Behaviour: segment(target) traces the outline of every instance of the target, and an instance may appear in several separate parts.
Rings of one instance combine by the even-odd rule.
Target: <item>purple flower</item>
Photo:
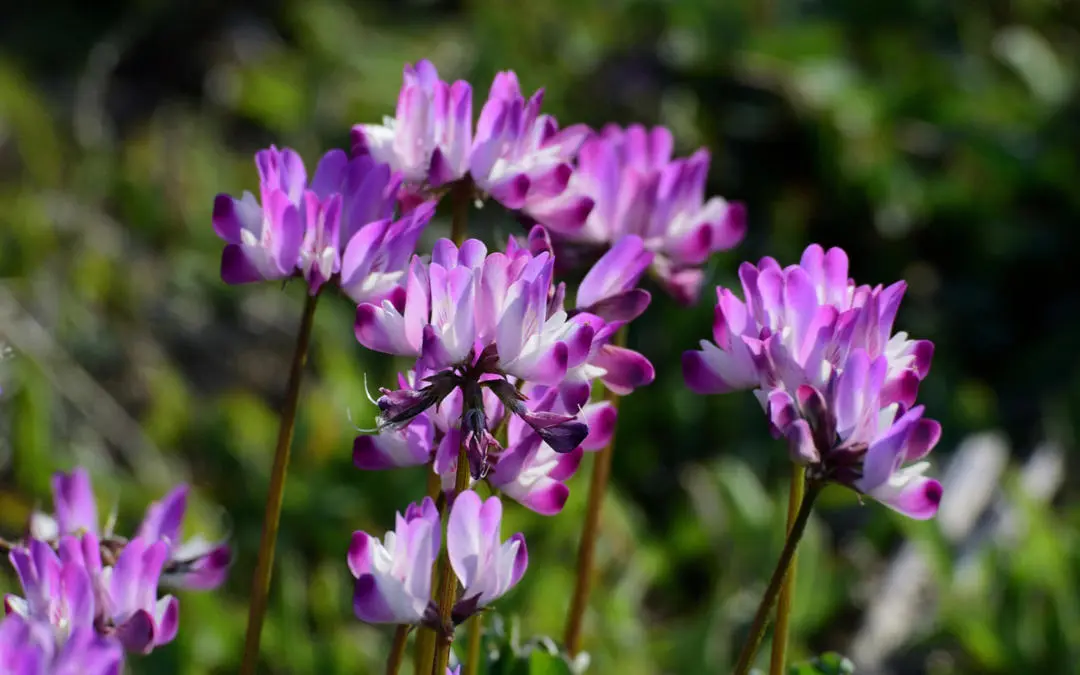
[[[231,559],[230,549],[226,542],[211,543],[200,537],[181,542],[181,527],[186,510],[188,487],[182,484],[175,488],[160,501],[150,504],[138,532],[139,536],[151,543],[161,540],[165,542],[169,556],[164,573],[164,583],[179,587],[200,590],[210,590],[223,584]],[[83,468],[76,468],[69,474],[58,472],[52,478],[55,515],[36,512],[31,516],[30,537],[52,542],[63,535],[77,535],[88,532],[109,539],[114,535],[111,531],[101,532],[98,526],[98,512],[88,473]]]
[[[28,620],[18,615],[9,615],[0,622],[0,673],[15,675],[119,675],[123,665],[123,651],[116,642],[98,635],[93,628],[84,626],[73,629],[61,646],[56,644],[53,633],[47,625]]]
[[[940,439],[941,429],[939,422],[923,418],[923,406],[916,406],[907,411],[900,402],[882,403],[882,393],[888,369],[888,358],[882,354],[872,360],[863,348],[852,351],[839,369],[833,370],[824,388],[820,390],[810,385],[800,385],[793,396],[783,389],[772,390],[768,396],[768,410],[772,424],[789,442],[794,460],[810,465],[811,477],[839,482],[873,498],[904,515],[918,519],[932,518],[936,513],[943,492],[939,481],[923,476],[930,463],[922,461]]]
[[[431,601],[431,571],[440,549],[440,518],[434,503],[429,497],[420,504],[411,504],[404,515],[397,514],[395,531],[386,533],[383,542],[363,532],[354,532],[347,557],[350,569],[356,580],[354,599],[354,611],[361,620],[372,623],[416,624],[437,616]]]
[[[592,342],[592,328],[582,323],[569,322],[563,310],[547,315],[548,299],[552,286],[553,258],[545,253],[535,256],[520,250],[512,257],[499,253],[488,254],[485,246],[477,240],[467,240],[459,251],[450,240],[439,240],[428,264],[415,257],[410,268],[406,302],[402,311],[388,302],[359,305],[355,333],[361,344],[376,351],[419,358],[426,368],[436,371],[476,361],[479,355],[492,356],[491,371],[543,384],[559,383],[569,368],[582,363]]]
[[[472,88],[462,80],[451,85],[439,79],[437,70],[425,59],[414,66],[406,64],[395,118],[386,118],[382,125],[355,125],[352,131],[352,152],[358,156],[369,156],[401,172],[405,176],[404,199],[411,202],[439,187],[470,176],[475,185],[508,208],[529,213],[535,204],[545,204],[566,189],[572,170],[571,160],[590,131],[581,124],[560,131],[553,117],[540,114],[542,90],[525,100],[514,72],[497,73],[477,123],[475,139],[472,130]],[[577,195],[544,215],[572,227],[584,220],[592,206],[591,196]]]
[[[399,96],[395,118],[386,118],[382,125],[355,125],[352,130],[352,150],[355,155],[370,155],[375,161],[389,165],[411,183],[438,186],[461,178],[467,173],[472,142],[472,89],[466,81],[457,81],[452,86],[439,79],[436,69],[428,60],[421,60],[414,66],[407,64],[404,69],[404,81]]]
[[[225,542],[212,543],[198,536],[186,541],[181,541],[181,529],[187,506],[188,485],[181,484],[168,493],[163,499],[149,505],[137,536],[151,542],[164,541],[168,547],[169,559],[162,576],[162,584],[197,590],[211,590],[224,583],[231,560],[231,550]]]
[[[6,613],[15,613],[27,619],[51,625],[61,644],[73,629],[81,627],[92,627],[95,617],[95,596],[91,578],[86,568],[77,561],[62,562],[50,545],[40,540],[30,540],[27,548],[17,547],[12,549],[9,558],[19,578],[25,598],[12,595],[5,596],[4,602]]]
[[[138,536],[125,545],[108,565],[102,559],[102,544],[93,533],[84,533],[80,539],[65,537],[60,540],[60,558],[64,563],[80,565],[88,571],[94,584],[97,610],[95,624],[102,633],[116,637],[128,652],[149,653],[155,647],[169,643],[175,638],[179,624],[179,604],[177,599],[170,595],[157,598],[158,583],[169,551],[165,541],[150,542]]]
[[[517,584],[527,568],[528,558],[524,535],[518,532],[505,542],[501,541],[502,504],[496,496],[483,501],[474,491],[466,491],[457,496],[452,507],[447,528],[447,547],[450,562],[464,589],[453,613],[455,621],[459,622],[479,609],[498,599]]]
[[[739,271],[745,302],[726,289],[719,288],[713,331],[714,343],[701,341],[701,350],[683,354],[683,370],[688,387],[699,393],[719,393],[752,388],[769,415],[774,434],[788,439],[794,460],[809,465],[811,477],[843,483],[914,518],[929,518],[935,514],[942,490],[938,482],[922,477],[926,462],[900,468],[925,456],[940,437],[939,423],[922,419],[923,407],[914,405],[919,383],[928,374],[933,347],[929,341],[910,340],[905,333],[890,334],[905,287],[902,281],[887,287],[858,286],[847,277],[848,259],[842,250],[809,246],[800,264],[782,268],[770,257],[755,266],[743,263]]]
[[[534,218],[549,227],[558,244],[613,245],[628,233],[640,236],[648,250],[657,254],[650,266],[665,287],[677,300],[690,304],[698,298],[704,274],[699,268],[712,252],[731,249],[742,240],[746,230],[745,211],[741,204],[730,203],[719,197],[705,198],[705,185],[710,160],[708,152],[703,149],[684,159],[672,159],[673,140],[670,131],[659,126],[650,131],[640,126],[630,126],[624,130],[610,124],[599,134],[588,139],[580,148],[577,164],[567,190],[547,204],[533,209]],[[544,219],[548,210],[564,209],[566,201],[583,195],[590,197],[595,205],[583,223]]]
[[[713,331],[714,343],[701,341],[701,350],[683,354],[683,368],[688,387],[699,393],[717,393],[757,387],[768,390],[780,384],[790,393],[801,384],[821,386],[852,349],[864,348],[872,359],[884,353],[888,358],[888,371],[883,391],[886,398],[912,405],[920,381],[928,373],[934,345],[926,340],[910,340],[905,332],[889,336],[906,285],[902,281],[883,287],[858,286],[847,277],[848,263],[846,254],[837,247],[826,252],[816,244],[806,248],[800,264],[782,268],[771,258],[764,258],[757,267],[745,262],[738,270],[746,302],[739,300],[730,290],[719,287]]]
[[[272,148],[258,152],[255,159],[260,173],[260,201],[247,192],[239,200],[222,193],[215,198],[213,218],[214,231],[227,243],[222,256],[221,276],[226,283],[237,284],[302,275],[314,295],[326,283],[337,280],[345,292],[359,302],[366,300],[382,301],[396,289],[420,233],[433,211],[431,206],[420,208],[391,223],[401,177],[369,157],[348,158],[342,150],[331,150],[322,157],[309,184],[302,159],[293,150]]]

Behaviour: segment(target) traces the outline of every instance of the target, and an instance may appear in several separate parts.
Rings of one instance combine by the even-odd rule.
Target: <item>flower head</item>
[[[431,571],[440,549],[440,518],[434,503],[429,497],[422,502],[410,505],[404,514],[397,514],[395,530],[387,533],[382,541],[362,532],[354,532],[347,558],[349,567],[356,580],[354,599],[354,610],[358,618],[365,622],[411,624],[433,619],[437,615],[431,601]]]
[[[150,504],[137,534],[150,543],[163,541],[168,555],[162,581],[174,586],[199,590],[211,590],[224,582],[231,559],[230,547],[224,542],[211,543],[198,536],[183,542],[181,532],[187,504],[188,485],[180,484],[161,500]],[[30,537],[52,542],[64,535],[93,534],[104,540],[113,540],[113,532],[99,530],[97,507],[89,476],[85,469],[77,468],[70,473],[58,472],[52,477],[52,489],[54,500],[54,515],[36,512],[31,516]]]
[[[302,276],[313,294],[329,281],[337,281],[345,292],[358,301],[386,298],[397,286],[420,233],[434,211],[430,205],[413,210],[396,222],[391,222],[402,177],[369,157],[348,158],[342,150],[332,150],[322,157],[310,182],[301,158],[294,150],[271,147],[255,155],[260,175],[260,200],[246,192],[240,200],[222,193],[215,198],[213,218],[214,230],[226,243],[222,259],[221,275],[225,282],[233,284]]]
[[[561,195],[534,209],[534,217],[550,229],[558,246],[569,244],[611,246],[628,234],[640,236],[648,250],[656,254],[650,267],[664,286],[676,299],[688,303],[697,299],[704,275],[700,268],[711,253],[730,249],[741,241],[746,230],[745,211],[742,205],[716,197],[705,200],[705,185],[710,159],[704,148],[688,158],[672,159],[673,140],[669,131],[661,126],[649,131],[639,125],[623,129],[612,125],[584,142],[580,149],[569,188]],[[545,219],[549,211],[564,208],[566,200],[586,194],[596,203],[583,223],[570,223],[557,219]]]
[[[727,289],[719,287],[712,342],[701,341],[701,350],[684,353],[683,368],[688,387],[700,393],[719,393],[752,388],[769,415],[774,434],[788,439],[794,460],[808,465],[812,476],[845,484],[915,518],[928,518],[935,514],[942,489],[938,482],[921,476],[927,464],[902,465],[922,459],[941,436],[939,423],[922,418],[923,408],[914,404],[920,381],[928,374],[933,347],[928,341],[910,340],[906,333],[890,334],[905,287],[902,281],[887,287],[860,286],[847,277],[848,260],[842,249],[807,248],[799,264],[784,268],[768,257],[755,266],[745,263],[739,270],[745,302]]]
[[[532,208],[562,194],[570,179],[572,158],[590,131],[581,124],[560,131],[553,117],[540,114],[542,90],[525,99],[514,72],[497,73],[473,134],[472,87],[465,81],[450,83],[440,80],[434,65],[424,59],[414,66],[406,64],[395,118],[386,118],[382,125],[360,124],[352,129],[352,152],[358,156],[369,156],[402,172],[406,182],[402,191],[404,201],[415,201],[450,183],[465,180],[510,209],[530,212]],[[547,215],[571,228],[583,221],[592,207],[592,197],[578,194]]]

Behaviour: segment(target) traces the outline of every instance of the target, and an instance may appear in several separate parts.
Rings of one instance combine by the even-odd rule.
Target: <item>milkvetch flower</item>
[[[457,495],[452,506],[447,528],[447,547],[449,560],[464,589],[453,611],[454,621],[459,622],[501,597],[518,583],[526,571],[528,558],[524,535],[518,532],[503,543],[501,537],[502,503],[496,496],[483,500],[472,490]]]

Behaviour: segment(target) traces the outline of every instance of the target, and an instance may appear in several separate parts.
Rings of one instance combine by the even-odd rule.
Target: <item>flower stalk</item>
[[[564,636],[564,646],[571,657],[576,656],[581,649],[581,636],[585,612],[587,608],[591,587],[596,542],[599,534],[599,526],[603,503],[610,475],[615,439],[614,432],[609,443],[596,454],[587,500],[586,514],[578,550],[576,581]],[[616,334],[615,344],[620,347],[626,347],[628,326],[624,325]],[[605,397],[617,411],[620,396],[607,389]]]
[[[770,665],[770,675],[785,675],[786,653],[789,635],[789,625],[796,579],[797,551],[793,554],[790,567],[784,579],[778,602],[776,621],[773,637]],[[786,526],[786,534],[790,535],[791,530],[797,517],[804,493],[806,470],[802,465],[794,465],[792,472],[790,485]]]
[[[788,534],[780,556],[769,583],[756,611],[747,639],[742,648],[733,675],[747,675],[751,667],[767,627],[769,614],[776,602],[810,517],[814,503],[825,484],[818,481],[811,481],[806,487],[797,515]]]
[[[449,560],[447,545],[440,557],[440,581],[438,601],[440,633],[435,635],[435,651],[432,666],[432,675],[444,675],[449,663],[450,647],[453,637],[452,611],[457,592],[457,579]],[[455,495],[459,495],[468,489],[470,476],[469,464],[466,446],[463,439],[459,449],[455,482]]]
[[[483,625],[483,613],[477,613],[469,620],[469,627],[467,649],[467,653],[464,665],[463,675],[478,675],[480,667]]]
[[[397,675],[404,658],[409,630],[410,626],[402,624],[396,627],[390,653],[387,662],[386,675]]]
[[[296,341],[286,389],[267,498],[263,527],[249,607],[249,613],[241,671],[241,675],[254,675],[258,659],[262,628],[267,607],[277,535],[279,529],[282,503],[304,367],[306,363],[318,297],[316,293],[307,296]]]

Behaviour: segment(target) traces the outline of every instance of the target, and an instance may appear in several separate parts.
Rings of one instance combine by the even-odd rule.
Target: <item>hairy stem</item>
[[[598,537],[601,513],[610,473],[615,441],[614,432],[611,439],[603,449],[596,453],[587,500],[586,514],[579,545],[576,572],[576,580],[564,636],[565,648],[572,658],[576,656],[581,649],[581,632],[590,594],[594,563],[595,548]],[[626,346],[628,326],[624,325],[617,333],[615,340],[617,346]],[[617,409],[619,404],[620,397],[609,390],[605,394],[607,400]]]
[[[780,556],[769,583],[756,611],[747,639],[740,653],[734,675],[746,675],[750,669],[767,627],[769,613],[772,610],[806,527],[815,501],[823,486],[820,482],[814,481],[807,486],[796,517],[788,534]]]
[[[306,362],[318,296],[309,294],[306,301],[297,337],[288,379],[273,462],[255,573],[254,574],[243,657],[240,675],[254,675],[258,661],[261,633],[267,607],[277,535],[280,523],[281,509],[304,367]]]
[[[453,637],[452,609],[457,595],[457,579],[448,557],[448,537],[444,536],[445,545],[441,554],[440,567],[440,579],[438,607],[439,611],[439,624],[446,634],[436,636],[435,653],[431,671],[433,675],[445,675],[449,662],[450,648]],[[454,494],[459,495],[469,487],[470,471],[465,441],[463,434],[459,449]]]
[[[784,579],[778,600],[776,620],[773,637],[770,664],[770,675],[785,675],[786,657],[792,601],[796,582],[797,550],[792,556],[790,567]],[[802,501],[805,487],[805,467],[794,464],[790,484],[786,528],[786,533],[790,534],[799,510],[799,506]]]
[[[409,630],[409,625],[397,625],[394,635],[390,653],[388,657],[386,669],[386,675],[397,675],[404,658]]]

